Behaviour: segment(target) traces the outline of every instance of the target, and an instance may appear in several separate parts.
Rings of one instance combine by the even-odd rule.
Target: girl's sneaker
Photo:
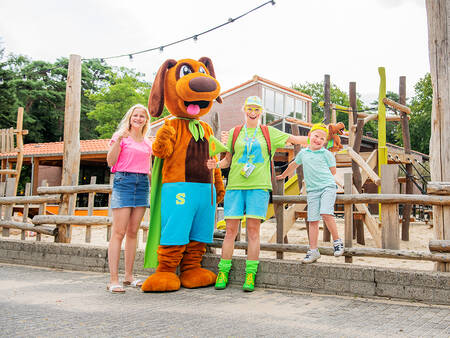
[[[321,257],[320,253],[318,249],[312,249],[314,250],[309,249],[305,257],[302,262],[306,264],[315,262],[316,261]]]
[[[228,279],[228,272],[219,271],[217,277],[215,285],[215,289],[218,290],[222,290],[226,288],[227,287]]]
[[[339,257],[339,256],[343,255],[344,251],[344,245],[342,241],[342,239],[338,239],[333,242],[334,254],[335,257]]]

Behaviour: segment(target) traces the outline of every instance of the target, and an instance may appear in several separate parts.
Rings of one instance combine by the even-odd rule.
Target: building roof
[[[24,157],[29,157],[36,156],[34,157],[53,156],[62,156],[64,148],[64,142],[63,141],[59,142],[37,143],[30,143],[24,145]],[[80,140],[80,148],[81,154],[106,154],[108,151],[108,147],[109,139],[96,139],[92,140]],[[14,157],[17,155],[17,151],[13,153],[0,153],[0,159],[4,159],[10,157]]]
[[[272,87],[275,87],[288,92],[292,93],[293,95],[300,96],[310,101],[312,101],[312,97],[306,94],[296,90],[279,84],[269,80],[261,77],[257,75],[254,75],[252,79],[234,87],[223,92],[219,95],[225,97],[230,94],[241,89],[241,88],[253,83],[260,83],[268,85]]]

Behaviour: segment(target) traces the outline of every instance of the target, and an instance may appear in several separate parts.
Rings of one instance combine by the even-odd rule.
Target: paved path
[[[307,336],[358,337],[417,336],[450,337],[450,307],[403,303],[390,301],[313,295],[278,291],[258,290],[252,293],[243,293],[237,285],[220,292],[210,288],[192,290],[184,289],[171,293],[145,294],[135,289],[130,289],[123,295],[111,294],[105,291],[108,274],[77,272],[0,264],[0,336],[104,336],[225,337],[290,337]]]

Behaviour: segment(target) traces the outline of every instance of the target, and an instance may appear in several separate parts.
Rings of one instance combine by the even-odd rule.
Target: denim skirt
[[[111,208],[138,207],[149,207],[149,179],[147,174],[122,172],[116,172],[114,176],[111,203]]]

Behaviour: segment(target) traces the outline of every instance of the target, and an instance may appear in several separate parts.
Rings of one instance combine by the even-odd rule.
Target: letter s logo
[[[185,204],[185,193],[178,193],[176,196],[176,203],[177,205],[181,205]]]

